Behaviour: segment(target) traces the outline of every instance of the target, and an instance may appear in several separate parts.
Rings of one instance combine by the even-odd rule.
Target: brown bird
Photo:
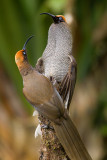
[[[28,42],[32,37],[32,35],[26,42],[24,45],[23,49],[17,52],[15,56],[15,61],[17,65],[23,80],[23,92],[25,97],[28,101],[28,102],[34,106],[34,107],[39,113],[53,122],[53,125],[56,132],[56,134],[60,142],[61,143],[70,159],[75,160],[91,160],[91,158],[88,153],[83,143],[77,130],[72,121],[67,113],[63,103],[62,99],[57,91],[48,78],[41,74],[36,71],[29,63],[27,57],[26,49],[26,45]]]
[[[76,62],[74,58],[71,54],[72,54],[72,36],[69,28],[66,22],[66,20],[64,16],[58,15],[56,16],[49,13],[40,13],[42,14],[46,14],[52,17],[54,22],[55,23],[52,23],[49,29],[48,36],[48,40],[47,45],[45,49],[41,58],[40,57],[36,65],[36,70],[43,74],[51,80],[56,87],[59,93],[62,98],[64,103],[66,103],[66,108],[69,109],[69,108],[74,90],[76,79],[77,70],[77,66]]]

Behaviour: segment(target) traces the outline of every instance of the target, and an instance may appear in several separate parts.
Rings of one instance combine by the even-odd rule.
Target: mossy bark
[[[55,131],[53,127],[52,122],[40,115],[38,117],[40,122],[42,134],[42,142],[40,152],[40,156],[39,160],[70,160],[64,150],[64,149],[58,139],[55,133]]]

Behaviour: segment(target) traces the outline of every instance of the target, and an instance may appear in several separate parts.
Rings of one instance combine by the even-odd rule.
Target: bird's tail
[[[56,132],[56,134],[58,138],[65,150],[67,154],[71,160],[92,160],[92,159],[86,149],[84,145],[76,128],[69,116],[67,113],[67,118],[65,119],[63,118],[62,122],[61,120],[61,125],[54,124],[54,128]]]

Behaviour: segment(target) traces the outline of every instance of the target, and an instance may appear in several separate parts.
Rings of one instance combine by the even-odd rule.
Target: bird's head
[[[44,12],[46,13],[42,13],[39,15],[46,14],[52,17],[52,18],[55,24],[56,23],[57,24],[62,22],[66,22],[66,20],[64,16],[62,15],[56,15],[56,16],[52,14],[48,13]]]
[[[23,50],[19,50],[16,54],[15,57],[15,61],[17,65],[18,66],[19,66],[25,61],[23,60],[27,60],[27,57],[26,50],[22,49]]]
[[[27,55],[26,50],[26,46],[29,41],[33,36],[30,36],[25,43],[21,51],[20,49],[16,54],[15,57],[15,61],[18,67],[22,65],[24,61],[27,61]]]

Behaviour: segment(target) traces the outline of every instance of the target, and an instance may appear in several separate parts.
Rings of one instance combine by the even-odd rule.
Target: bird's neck
[[[33,69],[31,65],[26,61],[24,62],[18,66],[20,73],[22,76],[22,77],[27,75],[31,72],[32,72]]]
[[[63,23],[55,24],[54,23],[50,26],[48,34],[48,43],[45,50],[43,54],[43,57],[44,59],[48,58],[52,56],[56,56],[58,58],[59,56],[59,60],[61,57],[67,57],[69,53],[70,54],[72,51],[72,36],[69,28],[67,24]]]

